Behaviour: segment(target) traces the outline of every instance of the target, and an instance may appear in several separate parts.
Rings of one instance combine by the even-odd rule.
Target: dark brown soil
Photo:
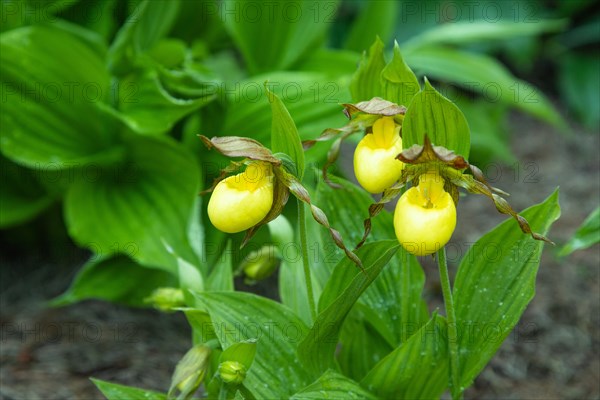
[[[1,268],[3,272],[0,318],[1,325],[0,356],[0,399],[88,399],[103,398],[87,378],[93,377],[166,392],[175,363],[191,345],[189,327],[180,314],[165,315],[151,310],[135,310],[92,300],[61,309],[46,309],[45,301],[60,293],[67,285],[73,272],[57,272],[55,266],[40,264],[23,266],[3,257]],[[464,397],[471,399],[600,399],[600,246],[595,246],[562,259],[555,257],[556,249],[546,247],[537,281],[537,295],[526,311],[519,325]],[[567,137],[532,119],[515,115],[510,122],[516,133],[511,141],[514,153],[521,162],[517,169],[502,166],[500,176],[493,184],[511,193],[511,203],[517,211],[541,201],[559,185],[562,216],[555,224],[550,237],[560,245],[566,241],[591,210],[597,206],[600,198],[600,132],[585,133],[576,129],[572,136]],[[503,219],[486,198],[470,196],[462,199],[459,208],[459,225],[453,240],[458,244],[471,242]],[[437,273],[427,266],[428,294],[438,301],[441,297],[437,288]]]

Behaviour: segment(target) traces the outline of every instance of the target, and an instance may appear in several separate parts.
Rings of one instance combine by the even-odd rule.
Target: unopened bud
[[[275,271],[279,264],[279,251],[274,245],[266,245],[256,251],[249,253],[241,263],[241,268],[249,279],[253,281],[259,281],[267,278]]]
[[[236,361],[227,361],[219,364],[219,374],[224,383],[233,384],[238,384],[242,383],[246,376],[246,369],[244,365]]]
[[[189,350],[179,362],[173,374],[171,386],[169,393],[172,394],[176,389],[181,393],[180,397],[185,398],[195,392],[203,381],[210,363],[211,348],[204,345],[198,345]]]
[[[177,307],[181,307],[185,305],[185,301],[183,292],[181,289],[169,287],[164,287],[155,289],[150,296],[145,299],[145,302],[152,304],[156,308],[162,311],[169,311]]]

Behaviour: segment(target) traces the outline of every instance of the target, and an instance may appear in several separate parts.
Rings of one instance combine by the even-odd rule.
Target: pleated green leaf
[[[88,299],[98,299],[137,307],[148,306],[144,301],[156,288],[173,286],[177,284],[175,276],[165,271],[143,267],[130,258],[123,255],[112,257],[102,258],[96,255],[79,270],[73,282],[66,292],[53,300],[50,305],[57,306],[64,306]]]
[[[127,141],[128,162],[109,169],[100,169],[93,179],[78,180],[70,188],[65,198],[64,211],[69,234],[79,245],[89,248],[98,254],[126,253],[142,264],[165,269],[173,273],[177,271],[177,256],[197,266],[196,255],[190,244],[188,229],[199,187],[199,168],[194,158],[180,145],[169,140],[140,136],[132,136]]]
[[[434,145],[444,147],[468,159],[470,147],[470,136],[469,127],[465,117],[457,106],[434,89],[425,77],[425,88],[412,99],[405,116],[402,128],[403,148],[408,150],[413,144],[423,145],[426,134]]]
[[[118,384],[92,378],[90,379],[108,400],[121,400],[125,399],[130,400],[166,400],[167,398],[166,394]]]
[[[299,341],[307,332],[307,326],[288,308],[271,300],[248,293],[238,292],[206,292],[195,294],[196,298],[203,304],[210,315],[216,335],[222,346],[226,348],[237,342],[252,339],[257,339],[256,355],[243,383],[255,398],[287,398],[317,378],[316,371],[305,370],[297,361],[296,350]]]
[[[102,59],[82,41],[64,30],[48,26],[32,26],[13,30],[2,34],[0,38],[0,68],[4,100],[0,119],[3,134],[0,143],[0,148],[5,155],[18,163],[37,168],[51,164],[54,169],[76,168],[91,163],[110,163],[119,157],[112,150],[120,127],[104,110],[101,103],[110,99],[109,76]]]
[[[395,43],[393,51],[393,58],[385,67],[381,73],[381,83],[383,91],[384,99],[400,105],[408,106],[413,97],[420,91],[420,86],[416,76],[410,68],[404,61],[401,54],[399,46]]]
[[[300,138],[294,121],[280,98],[268,89],[268,85],[265,88],[271,106],[272,116],[271,141],[271,151],[274,153],[283,153],[289,156],[295,165],[298,179],[301,181],[304,174],[304,152]]]
[[[108,54],[108,64],[111,71],[118,76],[124,75],[137,65],[140,55],[148,51],[163,37],[168,33],[177,16],[180,4],[180,0],[160,0],[154,1],[144,0],[136,5],[125,23],[116,35]]]
[[[247,67],[251,74],[257,74],[263,72],[287,69],[313,51],[324,41],[326,31],[333,22],[337,8],[337,1],[324,2],[318,1],[289,2],[281,0],[269,2],[252,2],[236,0],[228,0],[223,2],[217,10],[228,32],[242,52]]]
[[[307,336],[301,342],[298,349],[298,357],[307,368],[318,373],[322,373],[333,365],[333,358],[341,327],[346,316],[361,295],[377,277],[383,268],[398,250],[399,245],[396,240],[374,242],[367,244],[357,251],[357,255],[362,261],[365,271],[363,272],[357,269],[351,260],[344,258],[339,262],[323,291],[319,305],[319,313]]]
[[[439,399],[448,384],[448,357],[446,325],[446,320],[438,315],[434,315],[431,320],[405,342],[377,364],[361,382],[363,387],[383,398],[410,399]]]
[[[509,219],[498,226],[478,240],[463,257],[454,283],[454,297],[459,338],[461,381],[461,386],[468,387],[493,356],[519,320],[527,305],[535,295],[535,281],[544,242],[532,239],[530,235],[523,234],[515,220]],[[546,235],[552,224],[560,215],[560,208],[558,202],[558,189],[543,202],[529,208],[520,214],[528,220],[531,227],[535,232]]]
[[[300,391],[291,397],[292,400],[309,400],[334,399],[343,400],[352,399],[375,400],[378,398],[365,390],[356,382],[332,370],[327,370],[318,380]]]
[[[0,155],[0,170],[2,174],[2,190],[0,190],[0,228],[4,228],[16,225],[24,222],[33,218],[42,212],[54,202],[54,196],[48,193],[44,187],[40,182],[36,171],[21,167]]]
[[[145,68],[137,70],[119,81],[118,102],[117,106],[119,110],[118,116],[133,130],[141,134],[156,135],[165,133],[171,129],[177,121],[215,99],[214,89],[207,86],[203,83],[191,79],[176,89],[181,90],[187,90],[191,92],[186,94],[180,93],[167,86],[166,77],[177,74],[149,62]],[[177,73],[184,74],[189,71]]]
[[[384,94],[381,82],[381,73],[386,65],[383,52],[384,48],[383,42],[377,37],[371,46],[368,53],[364,53],[359,65],[358,69],[354,74],[350,83],[350,91],[352,95],[352,99],[355,103],[372,99],[374,97],[382,97]]]
[[[404,56],[408,63],[414,70],[433,78],[452,82],[465,88],[482,94],[484,99],[491,102],[501,102],[516,108],[561,128],[566,129],[566,124],[558,112],[540,90],[532,85],[516,78],[501,64],[489,56],[440,46],[425,46],[417,48],[405,49]]]

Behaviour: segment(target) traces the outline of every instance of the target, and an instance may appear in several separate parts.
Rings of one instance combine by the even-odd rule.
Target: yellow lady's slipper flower
[[[249,164],[244,172],[227,178],[218,183],[214,189],[208,205],[208,215],[212,224],[221,231],[228,233],[240,232],[255,226],[267,216],[273,204],[274,190],[274,178],[271,163],[255,161]]]
[[[363,188],[371,193],[379,193],[390,187],[400,178],[403,166],[402,162],[395,158],[402,150],[402,141],[399,134],[400,127],[395,125],[393,117],[381,117],[373,125],[373,133],[365,136],[359,143],[354,154],[354,168],[356,177],[358,181]]]
[[[431,254],[437,251],[448,242],[456,226],[456,209],[452,197],[444,189],[444,180],[437,172],[431,171],[420,176],[418,186],[411,188],[402,195],[396,206],[394,217],[394,226],[397,238],[401,244],[409,253],[419,256]]]

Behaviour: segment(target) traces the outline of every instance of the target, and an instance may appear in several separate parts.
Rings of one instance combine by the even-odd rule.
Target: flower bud
[[[266,217],[273,204],[274,187],[272,166],[268,163],[256,161],[249,164],[244,172],[227,178],[218,183],[214,189],[208,205],[208,215],[213,225],[220,230],[227,233],[234,233],[246,230],[256,225]]]
[[[178,390],[181,394],[177,398],[188,398],[195,392],[203,381],[210,365],[211,348],[204,345],[197,345],[189,350],[178,363],[173,374],[169,394],[170,398]]]
[[[279,264],[279,251],[274,245],[265,245],[258,250],[250,252],[244,259],[241,264],[241,268],[249,279],[253,281],[259,281],[267,278],[275,271]]]
[[[152,304],[156,308],[162,311],[169,311],[177,307],[181,307],[185,305],[185,301],[183,292],[181,289],[169,287],[156,288],[149,297],[145,299],[145,302]]]
[[[456,226],[456,209],[452,197],[444,189],[444,179],[436,172],[431,171],[420,176],[418,186],[411,188],[402,195],[396,206],[394,217],[394,226],[397,238],[401,244],[409,253],[419,256],[431,254],[437,251],[448,242]]]
[[[242,383],[246,376],[246,369],[244,365],[236,361],[226,361],[221,363],[218,368],[219,374],[224,383],[231,384],[238,384]]]
[[[373,133],[366,135],[359,143],[354,154],[354,168],[356,177],[358,181],[363,188],[371,193],[379,193],[390,187],[400,178],[403,167],[403,163],[395,158],[402,150],[402,140],[399,134],[400,127],[395,125],[393,117],[380,117],[373,125]]]

